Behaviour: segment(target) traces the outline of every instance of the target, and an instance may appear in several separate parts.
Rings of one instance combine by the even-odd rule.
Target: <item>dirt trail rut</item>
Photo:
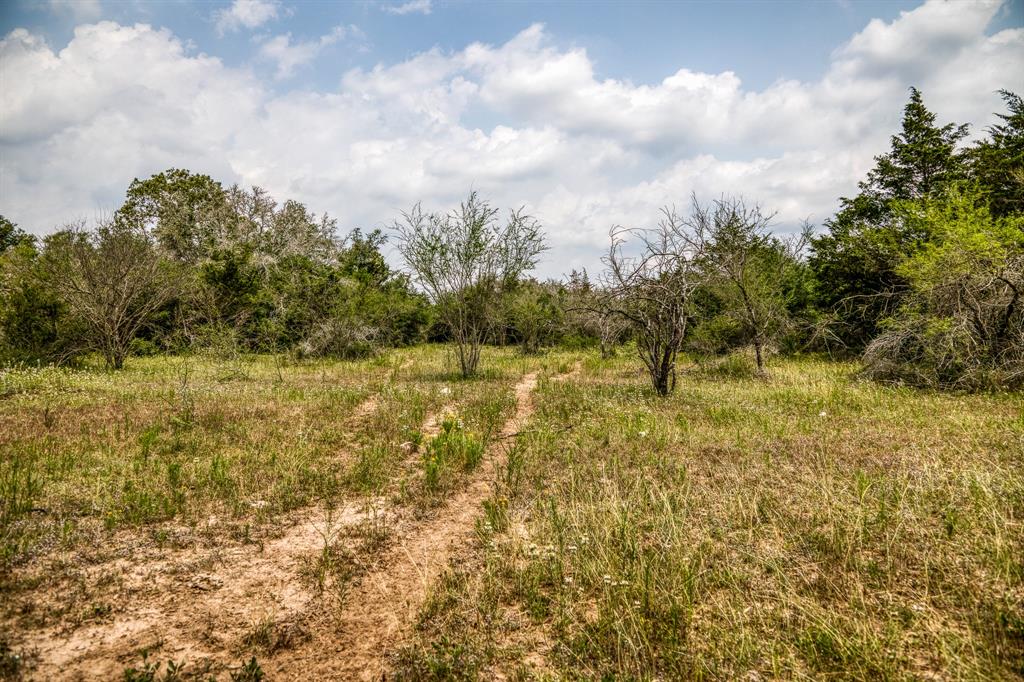
[[[450,498],[434,516],[410,528],[388,552],[389,556],[380,568],[367,574],[349,595],[332,630],[318,633],[307,644],[279,655],[264,667],[273,679],[380,679],[386,672],[387,657],[401,641],[426,598],[430,587],[460,550],[468,547],[482,503],[490,494],[505,441],[523,428],[533,411],[532,393],[537,383],[537,372],[524,375],[515,388],[516,412],[506,423],[489,453],[466,486]]]
[[[460,550],[468,548],[482,503],[489,494],[507,440],[523,428],[533,411],[532,394],[537,382],[537,372],[524,375],[515,387],[516,410],[467,484],[428,518],[419,520],[399,515],[392,532],[397,538],[372,563],[373,567],[348,591],[342,605],[325,601],[301,575],[304,563],[323,549],[326,535],[356,525],[385,506],[383,499],[351,504],[328,515],[321,509],[303,511],[280,537],[266,542],[260,551],[244,544],[205,552],[181,551],[153,561],[118,560],[113,567],[120,571],[131,601],[108,622],[82,626],[68,634],[55,627],[29,634],[23,643],[38,652],[38,665],[32,672],[33,679],[117,679],[126,666],[138,663],[137,651],[152,646],[151,660],[185,660],[193,670],[203,658],[225,666],[240,661],[244,636],[261,620],[299,633],[284,650],[258,659],[271,680],[380,679],[386,669],[387,656],[397,647],[427,596],[429,588]],[[364,417],[378,407],[376,398],[370,398],[352,412],[354,417]],[[435,427],[436,416],[431,415],[423,427]]]

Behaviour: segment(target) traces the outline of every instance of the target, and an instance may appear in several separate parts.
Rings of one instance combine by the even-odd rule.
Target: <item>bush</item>
[[[900,206],[900,220],[933,233],[934,237],[912,256],[904,260],[897,270],[911,285],[905,301],[896,314],[882,322],[882,331],[868,346],[863,357],[865,375],[878,380],[918,386],[973,390],[1018,387],[1024,385],[1024,246],[1024,216],[993,218],[976,187],[955,187],[940,199],[906,203]]]

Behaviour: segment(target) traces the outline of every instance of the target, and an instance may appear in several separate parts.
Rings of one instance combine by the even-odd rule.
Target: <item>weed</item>
[[[142,659],[139,667],[132,666],[123,671],[121,679],[125,682],[180,682],[186,678],[185,663],[181,662],[167,661],[165,669],[161,672],[163,664],[157,661],[149,661],[149,651],[143,650],[141,654]]]
[[[431,495],[439,494],[453,485],[458,473],[472,471],[482,460],[484,449],[483,441],[473,433],[465,430],[461,421],[451,416],[445,416],[439,434],[428,443],[422,458],[422,464],[424,476],[423,482],[426,492]]]
[[[256,658],[252,657],[249,661],[241,665],[238,669],[231,671],[230,678],[233,682],[259,682],[266,677]]]

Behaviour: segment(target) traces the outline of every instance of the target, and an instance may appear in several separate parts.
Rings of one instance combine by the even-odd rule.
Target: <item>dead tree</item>
[[[171,264],[160,257],[150,236],[144,231],[113,222],[105,222],[90,231],[77,224],[47,238],[44,260],[47,277],[72,315],[83,323],[86,349],[101,352],[109,368],[121,369],[132,341],[157,311],[177,293],[179,281]]]
[[[689,223],[672,208],[665,208],[658,226],[652,229],[629,229],[618,227],[612,229],[610,250],[604,259],[606,267],[604,279],[607,308],[615,315],[628,321],[636,336],[638,351],[657,394],[664,396],[675,389],[676,359],[685,338],[690,317],[691,300],[701,281],[700,262],[705,245],[695,236]],[[626,252],[628,236],[636,237],[639,254],[631,256]]]

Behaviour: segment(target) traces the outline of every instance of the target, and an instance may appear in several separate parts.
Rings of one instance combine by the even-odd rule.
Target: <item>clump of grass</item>
[[[22,679],[24,675],[30,671],[35,660],[35,655],[27,655],[15,651],[10,645],[6,638],[0,638],[0,679],[5,680],[18,680]]]
[[[163,663],[149,660],[149,652],[144,650],[141,655],[142,659],[138,667],[132,666],[125,669],[122,674],[122,682],[180,682],[192,676],[186,670],[185,662],[176,662],[172,660],[167,660],[165,668]]]
[[[465,430],[462,422],[453,416],[446,416],[442,422],[440,432],[427,445],[422,457],[423,477],[423,485],[427,495],[437,495],[451,488],[458,479],[458,474],[472,471],[482,460],[484,449],[483,440],[470,431]]]
[[[242,664],[237,669],[230,671],[230,679],[234,682],[260,682],[267,677],[255,657],[251,657],[250,660]]]
[[[268,615],[253,622],[252,627],[242,636],[242,643],[244,647],[256,650],[267,655],[272,655],[277,652],[291,648],[309,639],[309,631],[300,624],[292,622],[280,622]]]

